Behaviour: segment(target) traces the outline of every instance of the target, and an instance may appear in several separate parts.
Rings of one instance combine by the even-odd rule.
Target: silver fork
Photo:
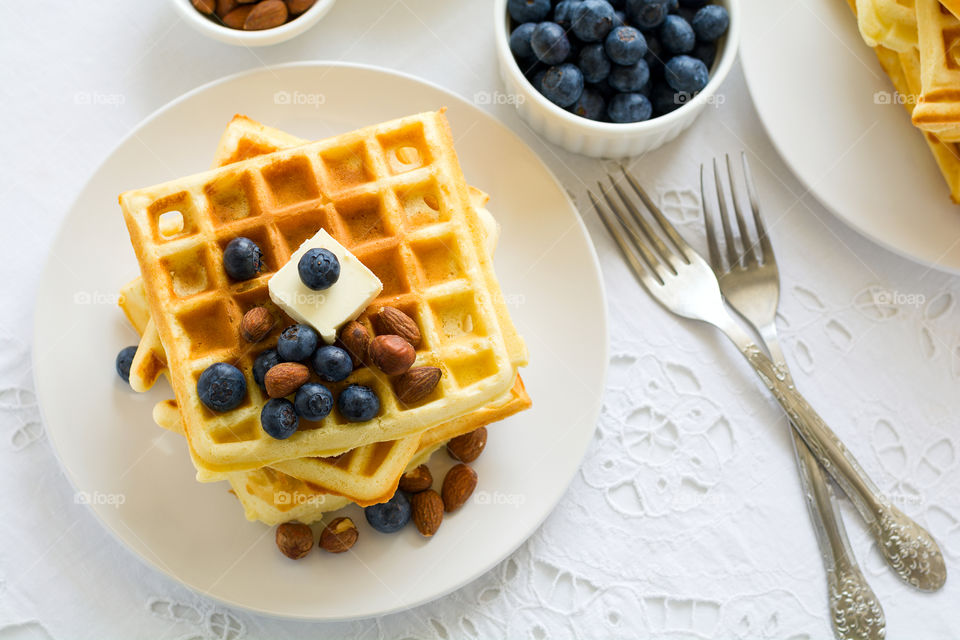
[[[703,164],[700,168],[701,197],[711,266],[719,281],[720,290],[727,303],[751,324],[760,336],[773,361],[786,375],[790,376],[779,340],[776,323],[780,284],[776,259],[760,213],[759,201],[746,157],[741,154],[743,176],[758,241],[753,241],[739,203],[741,199],[735,181],[729,155],[725,156],[727,178],[736,224],[735,229],[731,224],[721,174],[715,158],[712,165],[725,252],[720,250],[714,216],[708,210],[708,198]],[[858,566],[845,530],[834,491],[812,453],[796,431],[792,431],[794,448],[804,494],[827,574],[831,621],[837,638],[881,639],[885,634],[885,618],[880,604]],[[738,236],[741,250],[737,250]]]
[[[652,297],[673,314],[714,325],[732,341],[791,419],[791,424],[804,440],[816,458],[850,498],[879,541],[879,550],[904,580],[919,589],[936,590],[942,586],[946,577],[944,559],[935,541],[925,530],[895,507],[879,491],[850,452],[797,390],[787,372],[775,365],[731,315],[723,301],[718,280],[707,262],[685,242],[633,177],[621,169],[628,184],[652,215],[659,232],[644,218],[632,200],[613,177],[609,176],[612,189],[619,198],[620,205],[603,184],[597,183],[609,209],[605,208],[592,191],[588,194],[604,225],[614,238],[638,279]]]

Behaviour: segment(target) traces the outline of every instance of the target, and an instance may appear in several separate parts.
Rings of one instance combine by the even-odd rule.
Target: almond
[[[299,559],[304,557],[309,553],[313,546],[314,542],[312,530],[305,524],[294,522],[289,522],[279,525],[276,531],[276,543],[281,552],[288,557],[292,559]]]
[[[289,11],[293,15],[298,15],[303,13],[315,4],[316,0],[285,0]]]
[[[387,334],[398,335],[411,344],[415,348],[419,346],[421,342],[421,334],[419,328],[414,320],[408,315],[395,307],[385,306],[378,311],[377,318],[380,333]]]
[[[253,5],[253,9],[247,17],[243,26],[243,30],[263,30],[273,28],[281,25],[285,23],[288,17],[288,11],[285,3],[281,0],[265,0]]]
[[[254,8],[251,4],[246,6],[241,6],[224,15],[222,19],[225,26],[235,29],[243,29],[245,21]]]
[[[397,335],[379,335],[372,340],[368,348],[368,356],[371,362],[387,375],[398,375],[407,371],[415,361],[416,355],[414,348],[408,341]]]
[[[477,459],[484,449],[487,441],[487,431],[486,427],[481,427],[473,431],[451,439],[447,444],[447,450],[449,455],[453,458],[464,463],[470,463]]]
[[[331,553],[342,553],[350,549],[356,542],[358,538],[358,531],[355,525],[351,519],[347,517],[340,517],[330,522],[322,531],[320,535],[319,544],[320,548]]]
[[[415,367],[402,374],[397,380],[395,386],[395,392],[401,403],[408,404],[413,404],[429,396],[436,387],[442,375],[441,369],[434,367]]]
[[[439,528],[443,518],[444,506],[444,501],[438,493],[432,490],[426,490],[412,496],[411,501],[412,512],[411,517],[419,532],[426,537],[432,537]]]
[[[238,7],[238,3],[237,0],[216,0],[216,7],[215,12],[221,19]]]
[[[446,511],[451,512],[461,507],[469,499],[477,485],[478,479],[477,473],[470,467],[462,463],[454,466],[448,471],[444,479],[441,490],[442,500]]]
[[[354,368],[360,366],[367,355],[371,339],[370,333],[365,326],[356,321],[349,321],[341,330],[339,339],[343,347],[351,356],[353,360]]]
[[[196,10],[205,15],[210,15],[214,12],[216,4],[216,0],[191,0],[193,6]]]
[[[399,481],[399,489],[406,492],[415,494],[427,490],[432,486],[433,480],[432,474],[426,465],[421,465],[402,475]]]
[[[309,369],[303,364],[291,362],[284,362],[276,365],[267,371],[264,378],[264,382],[267,393],[271,398],[280,398],[291,394],[309,380]]]
[[[243,339],[249,342],[254,343],[261,341],[271,332],[276,323],[275,319],[266,307],[254,307],[247,311],[242,319],[240,327],[240,332]]]

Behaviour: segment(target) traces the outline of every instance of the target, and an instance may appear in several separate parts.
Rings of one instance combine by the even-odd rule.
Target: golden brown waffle
[[[960,142],[960,20],[942,6],[938,0],[916,0],[916,8],[921,88],[916,105],[912,113],[912,121],[918,127],[935,135],[944,142]]]
[[[442,113],[428,113],[380,125],[121,196],[122,205],[150,298],[154,319],[167,354],[191,449],[204,466],[219,471],[250,469],[287,459],[338,453],[363,444],[402,437],[463,414],[505,392],[514,381],[515,365],[525,362],[525,351],[505,311],[488,256],[482,250],[477,216],[471,208]],[[253,355],[240,342],[236,326],[245,309],[269,303],[265,281],[298,245],[322,226],[375,271],[386,287],[378,303],[399,306],[417,319],[425,338],[417,364],[434,364],[445,371],[440,385],[432,396],[414,407],[399,407],[386,379],[367,368],[357,371],[350,380],[376,387],[383,405],[380,417],[364,425],[347,424],[335,414],[320,424],[307,424],[288,441],[272,440],[259,427],[259,409],[265,399],[250,377],[247,402],[234,411],[215,415],[200,404],[194,384],[201,371],[216,361],[232,361],[249,375]],[[223,245],[241,234],[256,240],[264,251],[268,271],[251,282],[230,283],[219,262]],[[161,216],[174,210],[183,216],[183,230],[173,238],[160,236]]]
[[[120,305],[142,337],[130,370],[129,383],[132,389],[138,392],[145,392],[153,386],[161,374],[166,375],[166,356],[154,323],[149,318],[149,308],[146,302],[142,279],[138,277],[121,289]],[[307,140],[297,138],[281,130],[264,125],[245,116],[235,115],[228,124],[215,153],[214,168],[273,152],[281,149],[307,144]],[[499,224],[485,208],[490,196],[471,185],[469,189],[471,203],[478,212],[483,223],[486,248],[491,257],[495,251],[500,231]],[[143,300],[142,308],[129,309],[122,302],[129,297],[136,306]],[[143,313],[142,319],[131,317],[131,313]]]

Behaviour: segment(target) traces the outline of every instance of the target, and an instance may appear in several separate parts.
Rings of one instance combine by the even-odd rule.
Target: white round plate
[[[895,252],[923,264],[946,271],[960,273],[960,207],[951,203],[949,192],[920,131],[913,127],[903,105],[897,104],[892,85],[878,63],[874,53],[860,38],[854,16],[844,0],[799,0],[795,2],[771,2],[767,0],[743,0],[744,24],[741,46],[742,63],[753,101],[774,145],[807,189],[829,210],[865,236]]]
[[[261,69],[215,82],[183,96],[151,116],[122,141],[91,178],[67,216],[54,243],[39,289],[35,321],[35,380],[49,436],[72,483],[106,526],[136,555],[176,580],[225,603],[272,615],[322,620],[368,617],[416,606],[460,587],[496,565],[530,536],[563,496],[589,445],[599,411],[607,361],[606,308],[600,271],[591,241],[572,203],[549,170],[517,136],[484,112],[441,88],[395,72],[358,65],[311,63]],[[495,264],[514,319],[528,343],[531,363],[522,373],[535,407],[491,428],[487,451],[474,464],[480,479],[475,499],[448,517],[433,540],[422,539],[412,525],[394,536],[372,531],[356,506],[350,512],[360,528],[360,539],[352,552],[335,556],[317,551],[297,562],[284,558],[275,547],[273,529],[247,520],[225,483],[197,484],[183,438],[155,427],[150,416],[154,403],[172,395],[164,380],[148,394],[133,393],[114,373],[115,354],[138,339],[115,304],[117,289],[139,273],[117,201],[117,194],[207,169],[224,126],[238,112],[306,138],[318,138],[446,105],[460,159],[468,181],[492,194],[491,209],[503,226]],[[445,472],[447,455],[441,452],[434,458],[438,476]]]

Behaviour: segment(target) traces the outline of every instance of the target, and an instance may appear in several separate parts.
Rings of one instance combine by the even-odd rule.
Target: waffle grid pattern
[[[286,459],[335,453],[364,444],[408,435],[471,409],[508,389],[515,372],[500,322],[515,336],[508,320],[495,312],[499,290],[488,288],[493,276],[475,241],[477,221],[466,201],[466,193],[441,114],[425,114],[285,151],[151,189],[124,194],[121,199],[152,303],[158,328],[169,357],[191,445],[203,465],[219,471],[254,468]],[[273,441],[259,427],[259,409],[266,399],[250,374],[253,359],[269,342],[251,349],[238,338],[239,319],[250,307],[269,304],[266,281],[301,243],[323,226],[384,281],[384,293],[372,306],[390,303],[411,314],[425,335],[416,364],[440,366],[445,375],[432,396],[414,406],[400,406],[384,377],[369,369],[359,369],[349,381],[374,386],[382,400],[381,419],[362,425],[347,424],[334,413],[319,430],[309,424],[288,441]],[[248,396],[240,408],[225,414],[214,414],[196,398],[195,380],[208,365],[222,361],[232,362],[248,375]],[[266,272],[249,282],[232,283],[221,266],[223,247],[237,236],[250,237],[264,249]],[[175,211],[183,221],[171,236],[160,218]]]

